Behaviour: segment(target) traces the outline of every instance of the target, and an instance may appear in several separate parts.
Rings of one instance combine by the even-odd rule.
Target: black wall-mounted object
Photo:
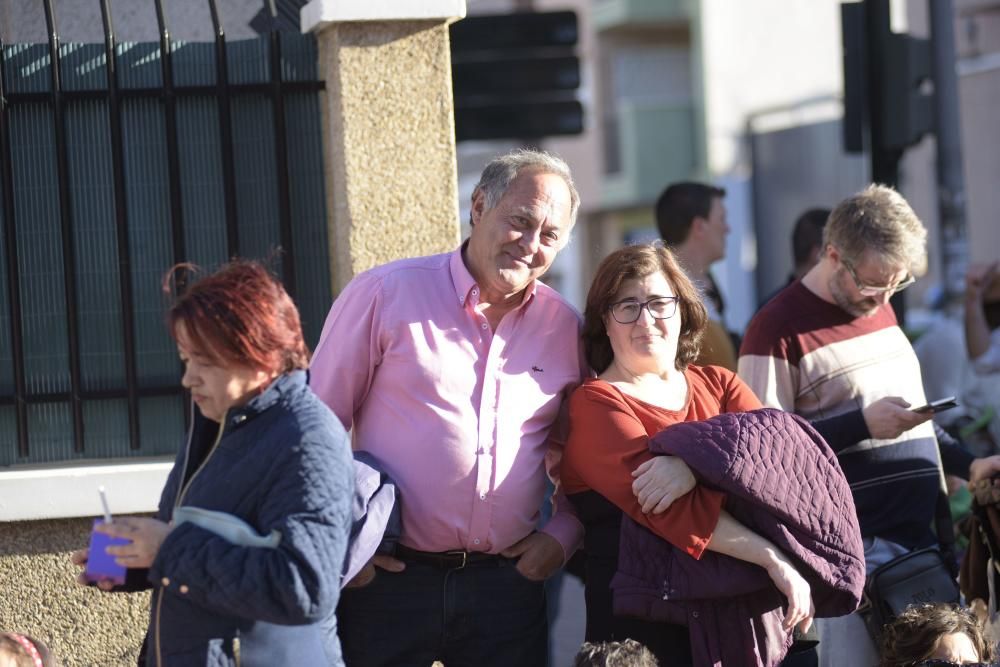
[[[450,31],[456,134],[457,140],[532,139],[557,135],[574,135],[583,132],[583,108],[575,96],[581,82],[579,58],[573,52],[578,39],[578,25],[575,11],[545,12],[522,12],[500,15],[471,16],[452,24]]]

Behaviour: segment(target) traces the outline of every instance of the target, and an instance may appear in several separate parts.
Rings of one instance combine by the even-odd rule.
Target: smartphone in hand
[[[954,396],[951,396],[931,402],[925,405],[912,409],[912,411],[919,413],[938,413],[958,406],[958,402]]]

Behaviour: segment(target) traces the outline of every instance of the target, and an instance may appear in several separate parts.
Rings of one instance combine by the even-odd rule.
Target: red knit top
[[[632,490],[632,471],[654,456],[648,450],[648,438],[674,423],[707,419],[722,413],[754,410],[761,407],[761,403],[749,388],[731,371],[715,366],[701,367],[692,365],[684,372],[689,387],[686,405],[679,411],[668,410],[645,402],[624,393],[610,383],[597,379],[588,379],[571,396],[569,402],[569,433],[560,470],[562,484],[567,495],[590,490],[597,492],[642,526],[698,559],[710,541],[724,502],[724,494],[699,485],[660,514],[644,514]]]

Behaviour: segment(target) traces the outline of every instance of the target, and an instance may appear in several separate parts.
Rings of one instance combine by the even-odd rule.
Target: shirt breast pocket
[[[527,372],[514,375],[506,375],[501,383],[498,416],[498,440],[503,441],[513,438],[522,440],[526,438],[543,440],[549,429],[558,416],[561,403],[571,389],[579,382],[579,378],[553,374],[547,375],[543,370],[533,369]]]

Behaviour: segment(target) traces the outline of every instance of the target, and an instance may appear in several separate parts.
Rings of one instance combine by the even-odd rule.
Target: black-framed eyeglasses
[[[997,663],[986,663],[982,662],[968,663],[958,663],[943,659],[928,659],[916,663],[912,663],[913,667],[995,667]]]
[[[679,297],[654,297],[644,302],[640,302],[634,299],[628,299],[611,304],[609,309],[615,321],[621,324],[630,324],[636,322],[640,317],[643,307],[647,310],[651,317],[657,320],[668,319],[676,313]]]
[[[886,294],[892,295],[899,292],[913,284],[916,279],[913,275],[908,273],[904,278],[894,285],[884,286],[874,286],[863,283],[859,278],[851,264],[842,258],[841,262],[847,269],[858,291],[862,296],[871,297],[880,296]]]

